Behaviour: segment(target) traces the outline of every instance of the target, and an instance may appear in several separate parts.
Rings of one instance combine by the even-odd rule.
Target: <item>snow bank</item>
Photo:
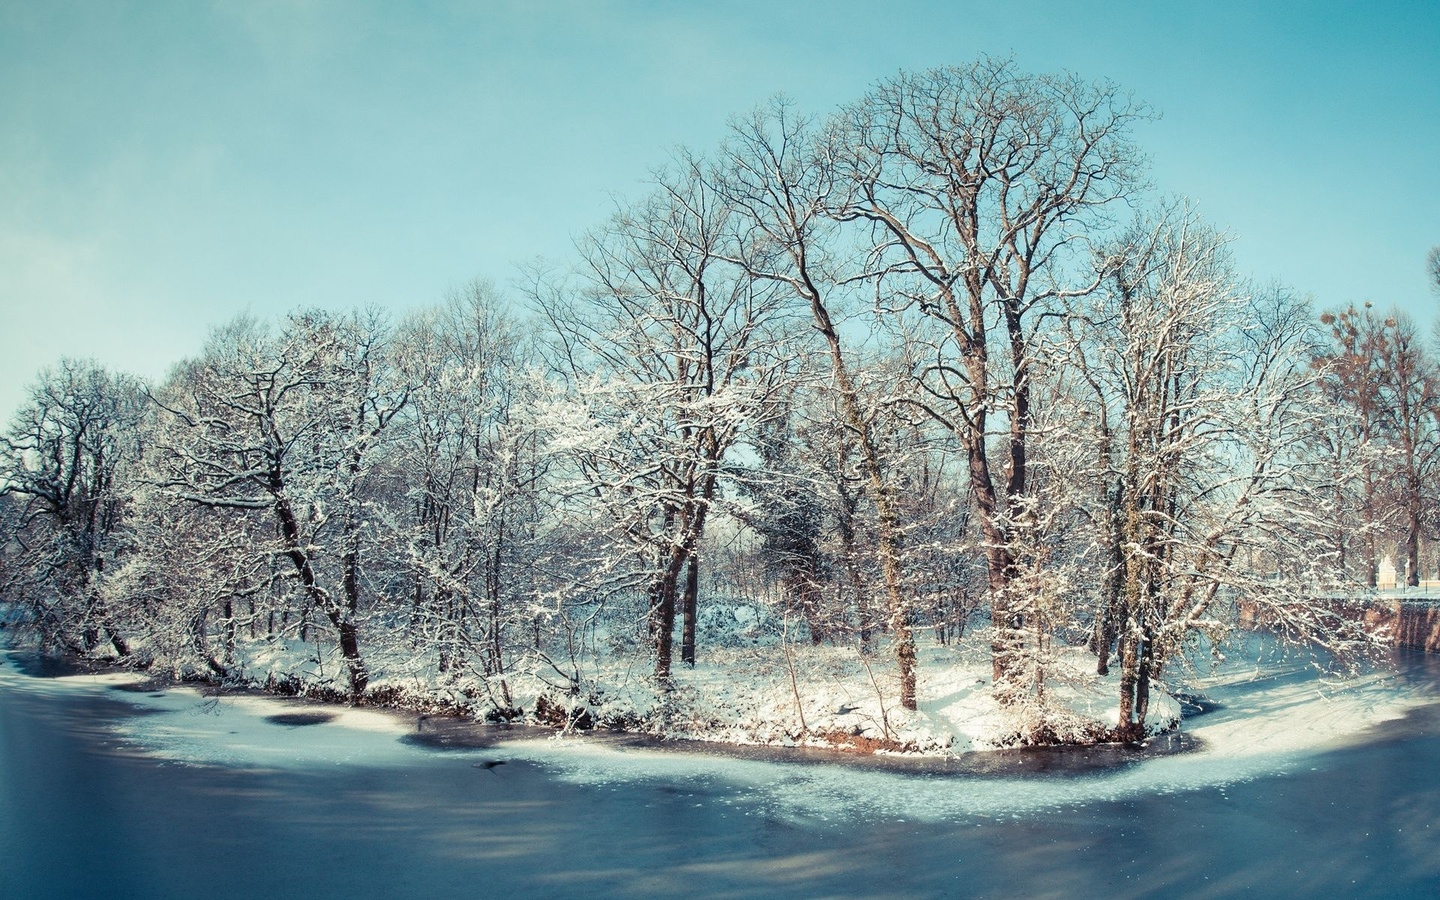
[[[712,792],[721,803],[754,805],[757,811],[795,821],[841,822],[864,816],[916,820],[1016,818],[1058,812],[1094,802],[1122,801],[1135,796],[1224,789],[1228,785],[1316,764],[1316,754],[1345,741],[1357,739],[1371,725],[1400,716],[1423,701],[1382,676],[1371,676],[1338,688],[1322,686],[1314,680],[1248,691],[1249,702],[1203,716],[1189,732],[1203,741],[1201,750],[1152,758],[1122,768],[1082,775],[1011,776],[1007,777],[904,774],[834,765],[806,765],[740,760],[669,751],[623,747],[579,736],[510,742],[496,751],[542,763],[567,782],[598,786],[657,781],[685,784],[702,796]],[[1216,682],[1215,694],[1224,694],[1227,683]],[[1250,685],[1245,679],[1235,679],[1231,687]]]
[[[57,697],[79,695],[103,696],[138,707],[147,714],[114,720],[115,736],[133,752],[182,763],[222,765],[240,768],[278,769],[320,765],[382,765],[425,757],[423,751],[396,739],[414,728],[406,718],[382,712],[243,695],[206,696],[191,687],[174,687],[142,693],[132,690],[147,679],[135,673],[119,672],[40,678],[24,675],[8,657],[0,658],[0,689]],[[317,724],[286,724],[312,721]]]
[[[1020,732],[1029,732],[1042,717],[1056,730],[1083,734],[1114,725],[1118,712],[1118,675],[1101,678],[1089,672],[1095,661],[1082,650],[1064,650],[1049,662],[1043,708],[1002,709],[993,698],[988,636],[980,634],[957,646],[921,645],[917,711],[902,709],[893,659],[885,655],[863,658],[853,647],[797,646],[785,652],[773,647],[711,648],[694,668],[680,667],[673,674],[674,690],[658,699],[650,682],[633,677],[599,676],[586,703],[594,719],[639,723],[641,729],[665,737],[754,745],[836,747],[944,755],[1014,745]],[[1180,717],[1179,705],[1157,686],[1152,695],[1149,722],[1157,731],[1173,727]]]
[[[124,720],[117,726],[119,736],[147,754],[189,763],[265,769],[325,765],[385,765],[415,758],[415,750],[396,739],[408,730],[394,716],[368,711],[304,704],[247,696],[205,697],[191,689],[179,688],[140,697],[137,703],[152,714]],[[307,720],[316,724],[290,724]]]
[[[149,713],[116,721],[117,736],[134,751],[184,763],[270,769],[316,766],[382,766],[498,756],[535,762],[562,780],[601,788],[655,782],[686,788],[701,802],[724,803],[741,811],[812,823],[879,817],[921,820],[1034,816],[1101,801],[1121,801],[1136,795],[1224,789],[1228,784],[1320,763],[1315,753],[1361,736],[1369,725],[1399,716],[1427,699],[1381,673],[1342,683],[1329,683],[1293,663],[1236,664],[1195,684],[1222,708],[1197,718],[1184,729],[1203,741],[1203,749],[1083,775],[1011,776],[907,774],[863,768],[736,759],[668,749],[643,749],[578,735],[509,741],[484,751],[449,751],[443,756],[399,739],[414,728],[414,720],[397,714],[252,696],[206,697],[187,687],[135,693],[140,676],[124,673],[46,678],[27,677],[7,661],[0,663],[0,688],[48,695],[101,694],[135,705]],[[896,735],[952,735],[958,745],[995,730],[985,711],[988,687],[959,665],[936,670],[933,658],[924,671],[922,710],[889,723]],[[688,687],[697,697],[718,698],[750,713],[749,728],[778,712],[770,705],[787,703],[785,695],[764,689],[764,678],[780,677],[789,685],[782,672],[746,671],[743,676],[698,666]],[[881,711],[878,696],[865,697],[841,666],[835,678],[799,698],[812,728],[852,720],[871,728]],[[1068,686],[1070,703],[1093,695],[1095,704],[1111,702],[1092,683]],[[297,713],[325,721],[295,725]],[[805,664],[820,666],[821,654]]]

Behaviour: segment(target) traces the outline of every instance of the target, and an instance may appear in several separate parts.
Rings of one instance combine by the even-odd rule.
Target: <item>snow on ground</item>
[[[901,708],[894,658],[882,651],[863,658],[854,647],[818,646],[718,648],[706,651],[695,667],[679,666],[673,672],[674,690],[658,699],[650,682],[631,671],[597,673],[586,706],[596,719],[639,723],[639,728],[666,737],[760,745],[829,747],[946,755],[1010,745],[1036,711],[1002,711],[993,698],[988,636],[980,631],[955,647],[922,643],[919,649],[918,711]],[[1118,675],[1102,678],[1093,675],[1094,658],[1077,648],[1058,653],[1044,683],[1051,716],[1074,727],[1114,725],[1118,711]],[[1157,687],[1151,701],[1150,720],[1157,728],[1170,728],[1179,717],[1179,705]]]
[[[555,716],[538,716],[538,700],[594,722],[667,738],[705,740],[747,745],[843,747],[857,750],[945,755],[1009,745],[1035,719],[1035,709],[1001,711],[993,699],[988,635],[979,630],[957,645],[941,646],[922,638],[919,648],[919,710],[902,709],[895,660],[883,644],[868,658],[852,646],[736,642],[704,648],[695,667],[676,662],[670,691],[658,692],[643,654],[609,654],[587,660],[573,693],[556,670],[541,664],[505,675],[505,685],[473,675],[442,683],[436,682],[437,663],[426,654],[371,653],[367,661],[372,674],[371,693],[422,711],[459,710],[478,716],[501,704],[523,709],[531,721],[560,726]],[[257,686],[279,684],[323,697],[343,694],[345,668],[335,652],[292,640],[253,643],[239,647],[246,682]],[[1113,725],[1117,714],[1118,677],[1096,678],[1093,658],[1080,649],[1064,649],[1048,667],[1045,688],[1051,719],[1072,729]],[[1157,688],[1148,720],[1157,728],[1170,728],[1180,713],[1175,702]]]
[[[312,765],[382,765],[414,757],[416,749],[397,741],[397,737],[413,729],[408,719],[383,712],[244,695],[207,696],[189,686],[150,691],[135,691],[148,680],[138,673],[112,672],[39,678],[23,675],[8,657],[0,653],[0,690],[14,690],[56,697],[79,694],[104,697],[138,706],[146,714],[116,720],[116,737],[137,752],[180,762],[264,769]],[[291,722],[318,722],[304,725],[271,720],[274,716],[289,717]]]
[[[1124,767],[1082,775],[1015,776],[915,775],[840,766],[769,763],[617,746],[579,736],[514,742],[497,750],[543,763],[566,781],[601,786],[660,780],[690,784],[702,793],[717,782],[732,785],[768,812],[803,821],[841,821],[858,816],[881,816],[912,820],[1019,817],[1059,811],[1094,802],[1117,801],[1143,794],[1168,794],[1198,790],[1225,790],[1227,785],[1316,764],[1316,754],[1360,736],[1370,725],[1396,718],[1425,700],[1381,673],[1342,684],[1324,686],[1309,672],[1266,672],[1217,675],[1206,687],[1212,697],[1235,703],[1201,717],[1186,731],[1204,742],[1198,751],[1150,758]]]
[[[167,760],[263,769],[321,766],[382,766],[501,757],[540,764],[554,777],[603,789],[646,783],[670,783],[693,792],[698,801],[743,807],[744,811],[815,823],[879,816],[911,820],[1029,816],[1143,794],[1225,789],[1226,784],[1321,763],[1315,755],[1427,700],[1382,672],[1341,683],[1326,682],[1293,660],[1239,661],[1194,681],[1194,687],[1222,706],[1184,727],[1203,742],[1202,749],[1084,775],[996,776],[902,773],[864,768],[725,758],[695,752],[639,748],[579,734],[508,741],[488,750],[435,752],[399,740],[415,720],[403,715],[255,696],[207,697],[188,687],[136,692],[140,677],[122,673],[42,679],[24,675],[7,660],[0,664],[0,689],[55,695],[90,692],[137,705],[148,714],[118,719],[117,736],[134,750]],[[994,729],[983,710],[989,693],[966,666],[937,667],[937,660],[958,651],[931,647],[922,666],[922,708],[918,714],[889,721],[894,735],[972,742]],[[725,660],[696,667],[677,690],[748,712],[734,733],[738,738],[789,704],[796,719],[795,696],[773,691],[775,683],[789,689],[788,665],[763,667],[751,656],[748,668],[731,669]],[[830,670],[834,677],[799,695],[811,729],[828,723],[877,727],[877,716],[895,715],[892,703],[866,696],[844,656],[820,652],[795,659],[812,677]],[[1101,704],[1111,702],[1091,684],[1066,687]],[[837,710],[856,704],[861,708],[841,715]]]

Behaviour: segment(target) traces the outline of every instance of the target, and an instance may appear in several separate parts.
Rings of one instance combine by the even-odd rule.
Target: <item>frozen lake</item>
[[[1205,749],[1086,773],[1015,777],[914,774],[716,757],[532,738],[485,749],[437,751],[406,740],[413,723],[377,713],[301,707],[261,698],[207,699],[185,689],[138,693],[120,676],[39,677],[5,661],[0,672],[0,897],[146,897],[150,898],[602,896],[1013,897],[1440,896],[1440,706],[1428,699],[1435,659],[1407,655],[1400,675],[1337,692],[1307,672],[1276,667],[1255,677],[1218,679],[1206,692],[1223,706],[1192,723]]]

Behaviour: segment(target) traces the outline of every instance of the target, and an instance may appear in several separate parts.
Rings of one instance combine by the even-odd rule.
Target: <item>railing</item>
[[[1418,587],[1403,586],[1388,588],[1380,588],[1358,587],[1348,592],[1340,591],[1318,595],[1313,599],[1322,600],[1389,603],[1398,602],[1440,603],[1440,582],[1432,582]]]

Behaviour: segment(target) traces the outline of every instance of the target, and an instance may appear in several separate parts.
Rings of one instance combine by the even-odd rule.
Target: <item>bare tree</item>
[[[1358,568],[1360,581],[1372,588],[1377,584],[1380,534],[1392,524],[1393,514],[1382,501],[1386,472],[1394,460],[1386,446],[1380,394],[1380,360],[1381,324],[1368,304],[1361,310],[1351,306],[1342,312],[1323,312],[1319,321],[1329,329],[1333,341],[1318,352],[1312,364],[1320,371],[1324,395],[1338,414],[1320,424],[1316,434],[1317,451],[1341,468],[1360,460],[1359,476],[1350,483],[1336,481],[1336,503],[1347,515],[1335,523],[1332,540],[1338,569],[1345,574]],[[1358,554],[1351,550],[1358,543]]]
[[[1382,413],[1397,451],[1399,505],[1403,516],[1402,545],[1406,568],[1406,583],[1413,587],[1421,583],[1420,545],[1423,513],[1428,499],[1434,495],[1431,485],[1440,453],[1440,430],[1436,427],[1440,413],[1440,375],[1411,319],[1397,311],[1385,320],[1383,338],[1380,347]]]
[[[853,349],[842,336],[839,304],[847,294],[833,213],[837,189],[837,169],[805,119],[796,116],[787,103],[778,101],[732,126],[730,139],[722,151],[723,175],[719,185],[738,210],[739,239],[735,243],[736,261],[754,280],[779,286],[807,309],[814,331],[823,342],[839,404],[838,411],[849,438],[843,445],[857,454],[868,497],[875,506],[878,553],[886,598],[887,624],[896,648],[902,707],[916,709],[916,654],[911,622],[912,602],[902,559],[902,526],[896,495],[874,426],[877,407],[865,399]],[[853,542],[848,521],[840,523]]]
[[[1103,662],[1115,640],[1120,669],[1120,709],[1115,734],[1132,740],[1144,735],[1151,685],[1199,633],[1220,641],[1235,621],[1227,610],[1241,598],[1264,611],[1265,620],[1350,657],[1369,644],[1361,629],[1314,602],[1329,584],[1328,523],[1334,508],[1325,466],[1310,450],[1315,417],[1325,414],[1311,360],[1317,338],[1306,307],[1279,291],[1252,297],[1230,272],[1222,239],[1181,206],[1140,224],[1106,261],[1107,284],[1071,322],[1076,378],[1090,393],[1083,444],[1099,450],[1089,501],[1103,579],[1098,598],[1098,649]]]
[[[189,502],[237,519],[257,510],[270,514],[275,531],[273,547],[258,547],[288,561],[307,605],[333,625],[353,696],[362,696],[371,677],[360,648],[362,534],[367,534],[365,484],[380,446],[378,440],[408,399],[408,388],[391,380],[385,353],[386,328],[375,317],[363,314],[341,317],[306,311],[289,317],[279,334],[246,319],[215,332],[201,357],[181,370],[158,395],[165,415],[157,442],[157,483],[175,500]]]
[[[441,676],[455,679],[476,663],[497,713],[509,717],[516,713],[508,676],[513,648],[509,635],[525,616],[523,598],[534,579],[533,553],[544,505],[539,496],[547,466],[537,453],[536,431],[524,411],[535,406],[525,367],[525,351],[519,327],[506,313],[504,299],[490,286],[476,282],[440,306],[417,313],[403,324],[397,342],[397,364],[413,390],[394,439],[394,487],[390,523],[396,556],[404,560],[410,601],[409,626],[421,648],[435,651]]]
[[[1025,693],[1028,667],[1024,645],[1028,597],[1010,588],[1023,566],[1024,531],[1034,522],[1036,498],[1029,482],[1033,383],[1044,345],[1042,330],[1048,316],[1096,286],[1074,265],[1107,222],[1105,210],[1139,186],[1141,157],[1128,137],[1129,128],[1147,112],[1111,84],[1091,84],[1072,76],[1037,76],[1020,72],[1011,61],[984,58],[968,66],[902,74],[883,83],[835,119],[828,148],[843,187],[832,211],[834,217],[871,226],[870,265],[878,306],[910,334],[921,396],[912,402],[953,434],[964,455],[987,546],[995,683],[1002,699]]]
[[[1362,474],[1363,494],[1359,501],[1365,545],[1365,582],[1375,587],[1382,539],[1396,535],[1405,561],[1407,584],[1418,585],[1420,576],[1420,545],[1425,507],[1433,492],[1428,488],[1440,451],[1436,417],[1440,414],[1440,376],[1412,321],[1397,310],[1380,317],[1370,304],[1322,314],[1321,322],[1330,328],[1333,343],[1316,357],[1316,365],[1324,368],[1329,394],[1352,414],[1356,441],[1365,448],[1367,459]]]
[[[1385,436],[1387,415],[1382,395],[1383,357],[1387,352],[1386,321],[1376,315],[1370,303],[1358,309],[1353,305],[1340,312],[1325,312],[1319,317],[1322,324],[1330,328],[1333,344],[1316,355],[1315,365],[1323,371],[1327,396],[1351,414],[1347,418],[1350,427],[1335,436],[1334,456],[1364,454],[1367,462],[1359,478],[1360,492],[1352,506],[1359,515],[1363,557],[1363,581],[1373,588],[1377,582],[1381,537],[1393,524],[1393,512],[1385,501],[1385,484],[1391,480],[1388,471],[1394,462]],[[1350,567],[1343,537],[1338,539],[1342,570]]]
[[[67,359],[41,373],[3,439],[3,454],[0,458],[0,496],[19,502],[5,540],[15,542],[20,554],[7,565],[5,592],[10,598],[27,598],[44,641],[84,653],[97,649],[102,632],[116,653],[129,655],[129,642],[106,603],[102,585],[130,549],[124,528],[126,510],[135,482],[141,448],[140,431],[145,409],[143,384],[130,376],[111,373],[93,363]]]
[[[575,457],[597,497],[612,507],[613,516],[648,568],[647,618],[655,649],[655,675],[665,685],[671,672],[673,631],[677,610],[683,618],[682,659],[693,662],[698,575],[690,575],[717,492],[723,460],[749,422],[764,417],[782,345],[767,330],[777,307],[773,290],[748,278],[728,261],[723,249],[733,212],[726,199],[709,188],[701,160],[681,156],[677,171],[657,177],[657,190],[646,200],[618,212],[607,227],[591,234],[580,247],[584,261],[579,286],[536,298],[557,335],[557,367],[563,369],[592,417],[611,422],[608,440]]]

